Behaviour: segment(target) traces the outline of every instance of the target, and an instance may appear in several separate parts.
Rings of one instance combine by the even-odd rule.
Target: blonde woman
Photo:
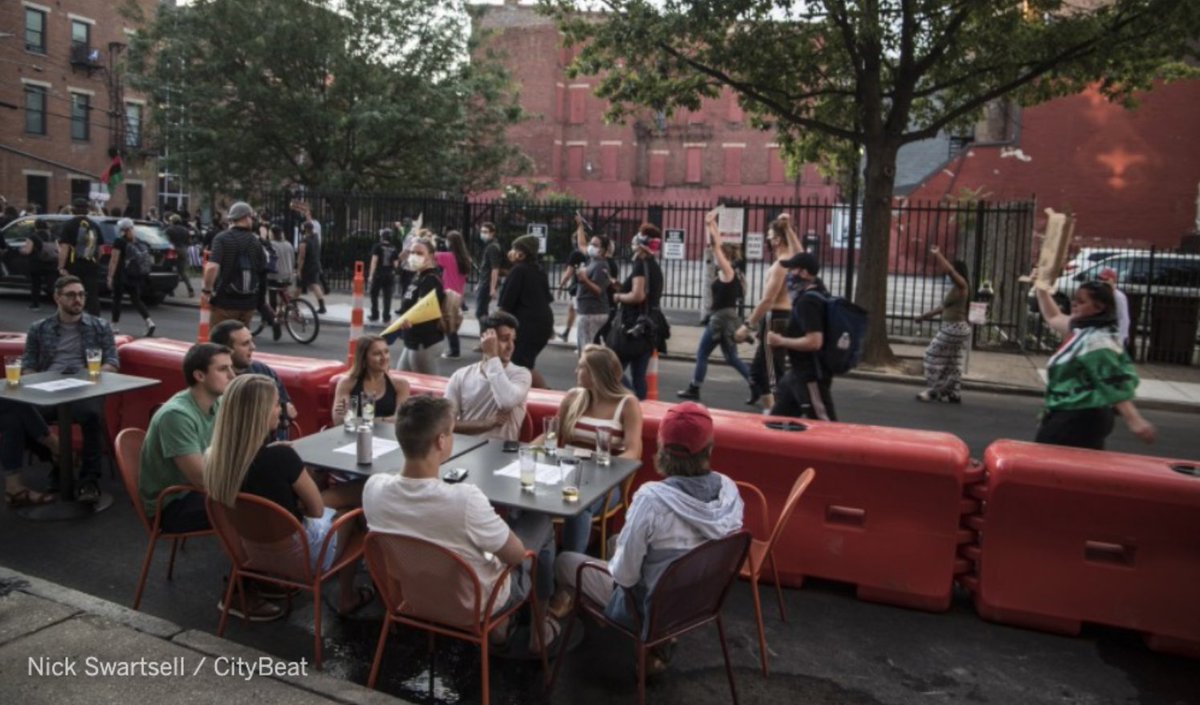
[[[613,454],[623,458],[638,459],[642,456],[642,432],[643,420],[638,399],[621,383],[622,369],[618,357],[611,349],[593,344],[585,346],[576,367],[577,386],[566,393],[558,411],[560,444],[594,450],[597,430],[607,430],[611,436]],[[605,500],[600,500],[565,522],[563,532],[563,551],[585,552],[590,538],[592,518],[605,507]],[[618,488],[608,495],[607,506],[614,506],[620,499]]]
[[[289,445],[273,442],[273,432],[278,426],[280,410],[277,390],[273,381],[264,375],[248,374],[237,377],[227,386],[215,421],[212,442],[205,455],[203,473],[205,487],[212,499],[232,508],[240,491],[270,500],[292,513],[304,525],[310,546],[320,547],[328,533],[336,512],[327,506],[315,482],[305,469],[299,455]],[[353,584],[354,570],[344,570],[339,574],[340,602],[337,608],[339,614],[346,615],[369,603],[373,596],[368,589],[356,593]],[[327,570],[357,527],[348,525],[333,538],[323,566],[312,565],[313,570]],[[310,554],[314,564],[318,557],[319,548]]]
[[[350,371],[340,379],[335,390],[331,421],[334,426],[343,423],[350,399],[366,394],[370,395],[374,402],[374,415],[376,420],[392,422],[399,407],[410,395],[410,385],[402,376],[389,374],[390,350],[386,341],[378,335],[367,334],[360,337],[357,341],[354,357]]]

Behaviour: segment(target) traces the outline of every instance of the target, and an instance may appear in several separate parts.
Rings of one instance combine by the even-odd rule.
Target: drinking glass
[[[5,356],[5,367],[7,383],[9,387],[18,386],[20,382],[21,370],[21,356]]]
[[[87,367],[90,376],[94,378],[100,376],[102,357],[102,351],[97,348],[88,348],[86,352]]]
[[[610,429],[601,428],[596,430],[595,439],[595,459],[598,466],[605,467],[611,465],[611,455],[612,437]]]
[[[529,492],[535,491],[536,483],[536,458],[533,447],[521,447],[518,453],[519,458],[520,482],[522,491]]]
[[[344,431],[354,433],[357,428],[357,422],[355,410],[356,399],[355,395],[351,395],[346,398],[345,406],[344,425]]]
[[[579,498],[579,459],[576,455],[574,447],[566,446],[560,450],[558,455],[560,474],[560,481],[563,500],[569,502],[576,502]]]
[[[558,420],[557,416],[551,416],[543,419],[543,433],[544,446],[548,455],[554,456],[557,452],[558,446]]]
[[[375,404],[375,400],[374,395],[368,392],[363,392],[360,398],[360,413],[363,423],[372,424],[374,420]]]

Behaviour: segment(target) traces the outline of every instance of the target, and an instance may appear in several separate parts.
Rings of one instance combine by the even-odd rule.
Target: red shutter
[[[579,145],[569,145],[567,148],[567,180],[581,180],[583,177],[582,171],[583,165],[583,146]]]
[[[728,147],[724,149],[724,182],[727,184],[740,184],[742,180],[742,164],[743,148],[739,147]]]
[[[701,183],[703,170],[702,165],[703,154],[702,148],[696,147],[688,147],[686,155],[686,182],[690,184],[696,184]]]
[[[603,145],[601,148],[601,165],[602,179],[605,181],[613,181],[617,180],[618,159],[618,145]]]
[[[665,184],[665,178],[667,154],[657,153],[651,153],[649,160],[648,186],[653,187],[663,187]]]
[[[785,167],[778,147],[768,147],[768,183],[783,183],[786,178]]]

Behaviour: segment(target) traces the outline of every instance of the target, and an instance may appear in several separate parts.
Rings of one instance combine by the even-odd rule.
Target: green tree
[[[936,136],[942,129],[972,123],[988,103],[1004,98],[1028,105],[1075,93],[1094,83],[1108,97],[1131,104],[1135,91],[1149,88],[1155,80],[1194,75],[1180,60],[1195,51],[1200,28],[1200,2],[1173,0],[604,0],[589,5],[604,14],[580,14],[574,0],[540,0],[542,8],[555,16],[569,43],[585,43],[570,71],[603,75],[597,93],[610,101],[610,118],[617,119],[640,107],[656,110],[697,109],[703,97],[715,97],[724,86],[735,90],[760,127],[776,129],[793,162],[814,161],[849,144],[866,152],[862,249],[855,300],[873,312],[865,358],[877,365],[892,360],[884,318],[892,202],[897,153],[904,144]]]
[[[135,37],[129,63],[133,84],[155,97],[152,128],[167,149],[168,168],[185,172],[195,186],[219,191],[272,189],[289,183],[330,190],[395,189],[474,190],[498,186],[500,176],[522,171],[526,158],[504,139],[505,128],[523,118],[510,77],[493,56],[469,60],[477,41],[465,3],[434,0],[196,0],[185,7],[161,6],[155,18],[139,18],[135,3],[127,11],[146,28]]]

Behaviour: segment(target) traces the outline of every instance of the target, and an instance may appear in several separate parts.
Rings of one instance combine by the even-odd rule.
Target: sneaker
[[[284,616],[284,611],[279,605],[260,599],[256,602],[254,597],[247,601],[252,605],[248,609],[249,614],[243,613],[240,607],[240,601],[235,594],[228,612],[228,615],[252,622],[267,622],[279,619]],[[217,607],[219,611],[224,611],[223,600],[218,600]]]
[[[916,400],[923,402],[930,402],[937,401],[938,396],[932,389],[927,389],[916,395]]]
[[[319,302],[318,314],[323,315],[327,314],[327,310],[323,301]]]
[[[568,340],[569,335],[569,331],[563,331],[563,332],[558,335],[558,336],[563,342],[567,342]]]
[[[95,482],[90,481],[86,481],[82,483],[77,491],[77,502],[93,504],[99,501],[101,492]]]
[[[281,339],[282,335],[282,328],[281,324],[277,321],[272,323],[272,333],[273,341],[277,342]]]
[[[444,359],[459,359],[461,354],[457,353],[452,353],[447,351],[442,353],[440,357]]]
[[[746,399],[744,403],[750,406],[754,406],[758,405],[761,395],[756,391],[752,389],[750,393],[750,397]]]
[[[377,315],[373,315],[367,318],[368,322],[372,324],[375,324],[379,322],[379,316]]]
[[[689,384],[688,389],[677,391],[677,397],[683,399],[697,401],[700,399],[700,387],[694,384]]]
[[[147,321],[147,327],[144,338],[145,337],[149,338],[154,336],[156,329],[156,325],[151,321]]]

